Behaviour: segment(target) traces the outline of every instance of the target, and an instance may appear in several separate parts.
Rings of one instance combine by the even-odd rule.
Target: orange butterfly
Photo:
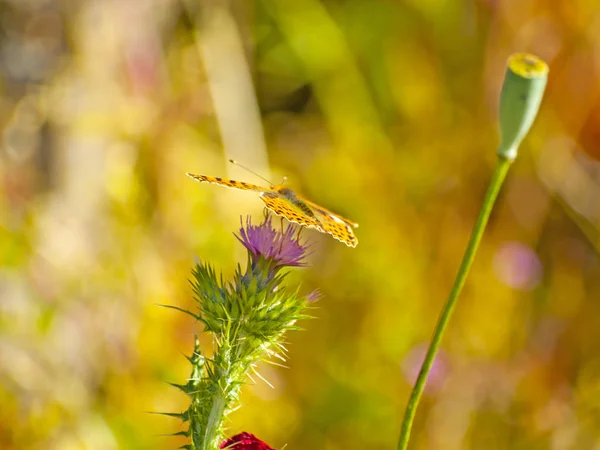
[[[352,230],[359,225],[318,205],[296,195],[294,191],[282,185],[272,185],[267,188],[256,185],[224,178],[187,173],[187,175],[197,181],[211,183],[235,189],[259,192],[259,196],[269,210],[280,216],[284,217],[289,221],[310,228],[314,228],[321,232],[329,234],[336,239],[351,247],[356,247],[358,241]]]

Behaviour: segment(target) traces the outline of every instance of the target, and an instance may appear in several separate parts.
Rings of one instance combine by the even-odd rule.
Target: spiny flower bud
[[[295,322],[306,317],[307,302],[318,299],[318,292],[314,292],[305,297],[299,296],[296,289],[288,289],[284,283],[286,272],[279,272],[284,267],[304,266],[308,246],[299,241],[294,228],[290,225],[285,230],[277,231],[271,225],[271,218],[267,217],[261,225],[252,225],[249,217],[241,227],[237,238],[248,251],[248,265],[245,271],[238,267],[232,281],[226,283],[208,263],[197,264],[191,282],[199,308],[199,314],[186,312],[205,324],[205,330],[214,334],[215,349],[210,359],[201,357],[199,347],[195,348],[195,357],[191,358],[193,382],[179,388],[193,398],[184,420],[189,420],[188,432],[192,448],[216,448],[221,440],[224,419],[234,407],[248,372],[258,361],[276,356],[282,360],[286,351],[282,344],[285,331],[296,329]],[[251,450],[273,450],[269,446],[248,433],[243,433],[222,443],[220,448],[233,448]]]

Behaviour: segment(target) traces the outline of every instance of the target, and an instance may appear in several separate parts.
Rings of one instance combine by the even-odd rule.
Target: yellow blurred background
[[[262,203],[255,195],[192,182],[185,171],[265,183],[226,161],[231,157],[277,183],[286,175],[290,186],[312,200],[359,223],[356,250],[312,230],[304,233],[315,248],[308,268],[295,270],[289,281],[324,293],[312,318],[288,336],[289,369],[263,365],[258,370],[275,388],[259,381],[244,388],[241,408],[230,417],[229,433],[249,431],[278,449],[394,449],[408,395],[439,311],[450,288],[495,162],[497,101],[508,55],[527,50],[550,63],[550,78],[541,111],[509,175],[445,339],[414,426],[411,449],[600,449],[600,75],[600,4],[595,0],[562,1],[316,0],[7,0],[0,2],[0,120],[3,128],[0,155],[0,449],[172,449],[186,443],[185,439],[160,436],[182,429],[176,420],[147,412],[185,410],[187,399],[165,382],[183,383],[190,371],[186,358],[201,327],[182,314],[156,306],[159,302],[195,309],[188,280],[196,257],[209,261],[229,276],[246,253],[233,236],[243,215],[262,218]]]

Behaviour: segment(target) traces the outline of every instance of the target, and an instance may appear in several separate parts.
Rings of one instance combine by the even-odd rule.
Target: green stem
[[[474,227],[453,287],[440,315],[431,342],[409,399],[402,424],[401,432],[397,448],[399,450],[406,450],[410,436],[412,426],[417,407],[423,392],[429,373],[442,339],[443,335],[451,316],[458,297],[463,287],[477,249],[483,234],[496,199],[512,161],[500,156],[476,223]]]
[[[224,418],[224,414],[227,401],[226,396],[219,390],[215,395],[207,422],[203,443],[202,441],[202,450],[213,450],[216,442],[218,446],[218,441],[217,437],[221,428],[221,424]]]
[[[229,342],[235,342],[240,339],[237,333],[228,328],[226,332],[227,338],[223,339],[214,356],[213,375],[209,388],[198,395],[210,398],[209,402],[210,407],[208,411],[204,411],[199,414],[200,429],[204,430],[199,443],[192,445],[192,449],[205,450],[215,450],[222,439],[222,424],[226,417],[232,403],[237,401],[242,383],[248,371],[249,361],[258,361],[258,356],[252,354],[252,348],[242,344],[230,345]],[[205,425],[201,422],[206,421]]]

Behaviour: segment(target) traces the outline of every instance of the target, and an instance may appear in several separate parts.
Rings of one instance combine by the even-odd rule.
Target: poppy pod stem
[[[464,285],[492,210],[508,171],[517,154],[518,147],[527,133],[537,114],[546,82],[548,68],[545,63],[532,55],[524,54],[516,54],[509,58],[507,72],[501,94],[499,120],[501,140],[495,169],[456,277],[448,298],[440,314],[428,349],[416,381],[409,398],[401,428],[397,449],[402,450],[407,449],[414,417],[430,371],[460,293]]]

